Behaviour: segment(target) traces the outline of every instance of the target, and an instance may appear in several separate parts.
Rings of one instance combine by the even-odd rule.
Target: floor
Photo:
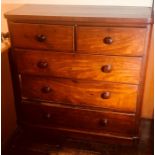
[[[90,142],[83,142],[75,140],[69,139],[64,140],[60,142],[61,144],[60,146],[58,142],[49,141],[45,141],[37,137],[30,136],[25,133],[21,129],[18,134],[15,134],[7,150],[7,155],[153,155],[154,140],[153,137],[153,122],[149,120],[144,120],[143,118],[141,125],[142,134],[141,137],[139,144],[135,146],[125,146],[114,144],[116,145],[105,144]]]

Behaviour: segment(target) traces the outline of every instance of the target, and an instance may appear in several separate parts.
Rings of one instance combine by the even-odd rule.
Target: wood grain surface
[[[51,106],[36,104],[30,104],[26,103],[28,104],[22,104],[22,118],[23,122],[30,124],[36,125],[40,125],[48,127],[72,129],[101,133],[117,134],[121,133],[122,136],[130,136],[134,135],[135,130],[134,132],[135,119],[134,115],[127,115],[118,113],[108,112],[100,112],[89,110],[84,110],[76,108],[70,108],[59,106]]]
[[[69,51],[73,51],[74,46],[73,43],[74,33],[73,26],[55,25],[36,24],[20,23],[10,23],[10,28],[13,46],[20,48],[39,49],[49,49],[61,51],[65,50]],[[37,40],[37,36],[39,35],[41,35],[45,36],[45,40],[43,41],[42,42]]]
[[[42,75],[60,77],[69,78],[82,79],[93,80],[117,82],[125,83],[138,84],[140,79],[140,72],[141,68],[142,58],[138,57],[126,57],[95,55],[66,54],[55,53],[51,51],[47,52],[48,51],[34,51],[30,50],[28,51],[20,49],[15,51],[14,52],[14,56],[18,69],[19,73],[25,74]],[[111,65],[111,71],[107,73],[102,70],[102,67],[107,65]],[[49,65],[45,68],[39,68],[37,64],[41,62],[45,62]]]
[[[25,98],[40,100],[43,100],[52,101],[64,104],[71,105],[86,107],[91,107],[106,108],[111,109],[117,111],[131,112],[135,112],[136,110],[137,95],[138,87],[135,85],[122,84],[110,83],[100,82],[90,81],[70,80],[40,77],[30,76],[22,76],[21,79],[21,86],[22,96]],[[108,91],[109,95],[110,93],[109,98],[104,98],[103,94],[107,93]],[[46,89],[48,90],[43,90]]]
[[[30,134],[30,133],[26,131],[18,132],[7,149],[8,154],[11,155],[48,155],[46,154],[53,155],[119,155],[153,155],[154,148],[153,141],[153,121],[147,119],[143,119],[142,118],[140,127],[141,129],[142,135],[140,139],[138,144],[136,146],[130,145],[119,145],[118,143],[110,144],[95,142],[91,140],[89,141],[75,140],[68,138],[59,139],[55,136],[51,137],[42,137],[40,133],[39,137],[37,133],[34,137],[34,132]]]
[[[80,21],[87,22],[96,23],[94,22],[105,24],[110,24],[110,23],[122,25],[125,23],[129,25],[130,24],[135,24],[135,23],[139,26],[151,22],[151,15],[152,9],[148,7],[133,7],[117,6],[119,7],[113,6],[95,6],[67,5],[38,5],[34,4],[36,5],[24,5],[24,6],[14,10],[10,11],[4,15],[10,20],[30,21],[32,22],[37,20],[41,21],[45,23],[47,20],[50,21],[59,21],[63,22],[70,21],[76,22]]]
[[[151,14],[151,8],[133,7],[69,6],[26,5],[16,10],[10,12],[6,14],[12,41],[11,63],[13,64],[14,86],[17,111],[19,111],[18,119],[19,124],[26,130],[36,132],[49,135],[57,132],[58,137],[61,135],[86,139],[95,139],[103,141],[117,143],[137,142],[139,137],[139,133],[138,129],[140,121],[140,114],[146,65],[147,51],[152,21]]]
[[[123,55],[138,56],[142,56],[144,52],[145,37],[146,33],[146,29],[144,28],[128,28],[122,27],[124,28],[118,27],[97,27],[79,26],[81,27],[77,27],[77,51],[81,53],[95,53],[111,55]],[[104,42],[104,40],[106,37],[110,37],[112,42],[109,44]]]

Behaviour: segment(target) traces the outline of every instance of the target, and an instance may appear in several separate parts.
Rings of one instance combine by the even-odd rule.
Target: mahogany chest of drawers
[[[40,130],[43,133],[57,133],[67,136],[98,140],[130,142],[139,138],[139,126],[142,98],[148,47],[151,28],[151,8],[131,7],[79,6],[68,6],[26,5],[22,7],[10,12],[5,15],[8,20],[9,32],[10,30],[12,47],[10,59],[12,70],[15,97],[18,120],[19,125],[36,132]]]

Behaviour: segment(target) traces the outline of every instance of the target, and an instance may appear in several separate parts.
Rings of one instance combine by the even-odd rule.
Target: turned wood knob
[[[111,72],[112,68],[112,66],[110,65],[105,65],[101,67],[102,72],[108,73]]]
[[[101,98],[104,99],[109,99],[110,97],[110,92],[104,92],[101,94]]]
[[[46,40],[46,36],[42,34],[38,34],[37,36],[36,34],[36,40],[40,42],[44,42]]]
[[[113,41],[111,37],[105,37],[103,40],[104,43],[107,44],[112,44]]]
[[[55,149],[61,149],[62,146],[59,144],[58,143],[55,147],[57,148]]]
[[[99,121],[99,125],[103,127],[107,125],[108,121],[108,119],[100,119]]]
[[[39,68],[47,68],[48,67],[48,63],[45,61],[39,61],[37,65]]]
[[[46,119],[50,119],[51,118],[51,114],[50,113],[46,113],[45,115],[44,113],[44,118]]]
[[[41,91],[44,93],[48,93],[52,91],[52,89],[50,87],[46,86],[44,87],[42,87]]]

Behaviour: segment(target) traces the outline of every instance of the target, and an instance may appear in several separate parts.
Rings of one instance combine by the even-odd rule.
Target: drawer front
[[[145,40],[146,30],[145,28],[125,28],[103,27],[78,27],[77,30],[77,51],[81,53],[95,53],[111,55],[126,55],[139,56],[143,55],[144,44]]]
[[[58,52],[56,53],[41,51],[25,51],[25,52],[21,50],[17,51],[17,49],[14,53],[15,59],[19,73],[31,74],[36,75],[48,75],[58,77],[72,78],[79,79],[98,80],[103,81],[122,82],[127,83],[138,84],[140,79],[140,72],[141,68],[142,58],[138,57],[139,58],[128,57],[108,56],[94,55],[66,54],[64,53],[60,55]]]
[[[130,135],[134,134],[135,124],[135,119],[134,115],[125,115],[117,113],[109,112],[102,112],[92,111],[77,109],[70,108],[58,106],[54,106],[29,104],[23,104],[22,107],[22,120],[27,123],[29,123],[35,125],[42,125],[48,127],[50,127],[72,129],[101,133],[106,133],[104,132],[111,133],[119,133],[122,135]]]
[[[136,111],[136,107],[137,95],[138,87],[135,85],[122,84],[108,83],[100,82],[88,81],[90,82],[84,81],[80,81],[50,78],[43,78],[31,76],[22,76],[21,78],[22,92],[22,96],[25,98],[40,100],[54,101],[54,102],[73,105],[77,106],[88,107],[95,107],[112,109],[116,111],[130,112],[134,112]]]
[[[17,23],[11,23],[10,25],[10,29],[12,36],[12,40],[14,47],[22,48],[37,49],[51,49],[59,51],[67,50],[68,51],[73,51],[73,42],[74,30],[73,26],[54,25],[35,24]]]

